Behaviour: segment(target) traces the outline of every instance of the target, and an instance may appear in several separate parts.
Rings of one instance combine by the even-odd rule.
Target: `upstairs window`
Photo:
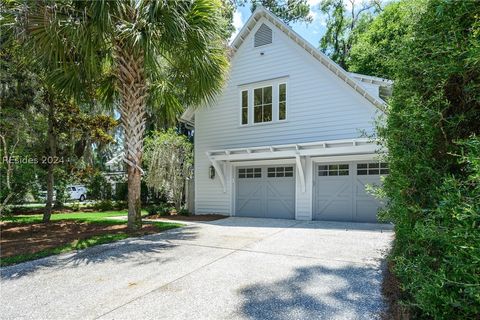
[[[266,87],[258,88],[254,89],[254,123],[268,122],[272,121],[272,86],[268,86]]]
[[[278,93],[279,101],[279,120],[285,120],[286,118],[286,83],[281,83],[283,84],[279,84],[279,95]]]
[[[242,99],[241,104],[242,110],[242,125],[247,124],[248,124],[248,90],[244,90],[243,92],[242,90]]]
[[[262,24],[259,28],[255,34],[254,39],[254,47],[258,47],[273,43],[272,42],[272,29],[267,26],[268,25]]]
[[[238,123],[242,126],[260,125],[264,124],[285,122],[287,119],[287,81],[286,77],[276,79],[267,81],[262,81],[239,86],[239,118]]]

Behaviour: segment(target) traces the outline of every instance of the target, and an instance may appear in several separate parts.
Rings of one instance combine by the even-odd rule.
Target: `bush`
[[[168,206],[165,204],[161,204],[157,205],[152,205],[146,208],[149,216],[156,215],[165,216],[169,216],[171,212],[172,208]]]
[[[111,211],[115,209],[114,203],[110,200],[101,200],[101,201],[97,203],[94,205],[94,209],[101,211]]]
[[[173,207],[165,206],[160,206],[158,214],[161,216],[169,216],[171,214],[172,208]]]
[[[76,212],[80,211],[80,204],[77,202],[73,202],[75,203],[72,203],[69,207],[71,210]]]
[[[186,216],[190,216],[190,213],[186,208],[182,208],[177,214],[179,215]]]
[[[88,198],[96,200],[104,200],[112,198],[112,190],[111,185],[101,173],[95,173],[91,178],[87,185],[88,193]]]
[[[115,209],[119,210],[128,209],[128,202],[126,202],[128,201],[118,200],[114,202],[115,208]]]
[[[384,190],[389,199],[385,214],[395,225],[395,243],[390,257],[402,289],[403,304],[409,308],[408,312],[415,319],[478,319],[480,312],[480,191],[479,187],[480,173],[478,162],[480,155],[479,139],[480,131],[480,59],[478,42],[480,6],[474,1],[425,0],[407,2],[415,5],[415,9],[407,11],[408,36],[403,37],[401,43],[391,44],[399,49],[389,62],[394,69],[395,87],[388,106],[388,118],[379,127],[378,133],[384,147],[388,149],[388,158],[390,173],[385,179]]]
[[[128,193],[128,184],[125,182],[118,182],[117,184],[116,182],[115,191],[114,200],[121,201],[127,201]]]
[[[441,184],[433,190],[439,199],[437,207],[425,211],[425,218],[416,222],[410,230],[401,229],[401,237],[398,241],[402,242],[402,247],[397,246],[394,258],[395,264],[394,270],[402,281],[406,289],[413,297],[416,303],[422,308],[422,312],[430,315],[438,319],[466,319],[480,314],[480,230],[480,139],[475,139],[466,143],[466,156],[462,158],[461,163],[465,164],[466,178],[456,177],[452,175],[445,178]]]

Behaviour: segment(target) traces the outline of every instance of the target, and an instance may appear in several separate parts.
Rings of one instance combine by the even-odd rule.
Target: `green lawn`
[[[76,240],[68,244],[34,253],[32,254],[21,254],[9,257],[2,258],[0,262],[0,266],[5,266],[36,259],[48,256],[86,248],[97,245],[121,240],[129,237],[136,236],[135,234],[121,233],[116,234],[103,234],[80,240]],[[127,210],[119,211],[95,212],[61,213],[63,214],[53,214],[50,221],[73,220],[81,222],[107,224],[126,224],[127,220],[115,219],[111,219],[111,217],[127,216]],[[42,219],[42,215],[19,215],[11,217],[2,217],[1,221],[20,223],[39,223]],[[181,227],[184,224],[165,222],[151,222],[157,228],[158,232]],[[143,217],[147,212],[142,212]],[[25,245],[29,245],[27,242]]]
[[[84,212],[66,213],[52,214],[51,221],[68,220],[74,220],[83,222],[98,223],[105,223],[114,224],[125,223],[125,220],[115,219],[110,219],[113,217],[127,216],[127,210],[120,210],[118,211],[94,212]],[[6,221],[20,223],[37,223],[42,221],[42,214],[37,214],[35,215],[19,215],[2,217],[1,220]],[[142,216],[148,215],[146,211],[142,211]]]

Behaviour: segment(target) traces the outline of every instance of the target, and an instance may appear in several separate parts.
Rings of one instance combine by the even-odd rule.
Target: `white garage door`
[[[376,222],[378,209],[381,207],[381,203],[366,191],[366,185],[379,185],[381,182],[381,175],[388,174],[388,168],[386,163],[372,162],[364,162],[358,163],[352,162],[350,163],[343,163],[321,164],[316,166],[314,182],[314,209],[313,220],[320,220],[345,221],[368,222]]]
[[[235,215],[249,217],[278,218],[291,219],[295,219],[295,173],[294,166],[273,166],[241,167],[236,169],[236,190]]]

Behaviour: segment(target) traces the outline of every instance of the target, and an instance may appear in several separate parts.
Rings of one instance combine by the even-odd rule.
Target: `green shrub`
[[[421,307],[422,313],[437,319],[467,319],[480,314],[480,158],[480,139],[473,139],[466,144],[465,155],[460,162],[466,165],[459,178],[453,175],[445,177],[442,183],[437,187],[432,189],[439,199],[436,207],[426,210],[424,219],[418,220],[410,230],[401,230],[401,238],[397,240],[403,247],[396,246],[396,251],[394,256],[395,266],[395,271],[417,305]],[[467,175],[464,179],[463,174]]]
[[[160,204],[156,205],[151,205],[147,207],[147,211],[149,216],[154,215],[167,216],[171,214],[172,208],[165,204]]]
[[[123,200],[118,200],[114,202],[114,205],[116,210],[120,210],[127,209],[128,207],[128,202]]]
[[[388,106],[388,117],[379,127],[377,131],[384,147],[388,149],[388,160],[391,173],[385,178],[384,191],[389,200],[383,216],[395,223],[395,243],[390,257],[402,289],[402,303],[408,307],[413,319],[477,319],[480,313],[480,191],[479,187],[480,173],[478,162],[480,155],[479,139],[480,131],[480,47],[478,39],[480,32],[480,6],[474,1],[421,0],[407,2],[415,6],[403,15],[409,27],[400,43],[393,43],[395,53],[388,62],[394,71],[394,90]]]
[[[160,206],[158,213],[161,216],[169,216],[171,214],[172,208],[168,206],[164,205],[166,206]]]
[[[125,182],[117,182],[115,186],[115,191],[114,200],[121,201],[127,201],[128,193],[128,184]]]
[[[76,212],[80,211],[80,204],[77,202],[73,202],[75,203],[72,203],[69,207],[71,210]]]
[[[94,205],[94,207],[95,209],[101,211],[110,211],[115,209],[114,203],[110,200],[102,200],[98,202]]]
[[[157,206],[153,205],[151,205],[146,208],[146,209],[148,213],[148,216],[156,215],[158,210]]]
[[[88,198],[96,200],[104,200],[112,198],[112,190],[111,185],[101,173],[97,173],[92,176],[88,182],[87,186],[88,192]]]
[[[186,208],[182,208],[177,214],[179,215],[186,216],[190,216],[190,213]]]

